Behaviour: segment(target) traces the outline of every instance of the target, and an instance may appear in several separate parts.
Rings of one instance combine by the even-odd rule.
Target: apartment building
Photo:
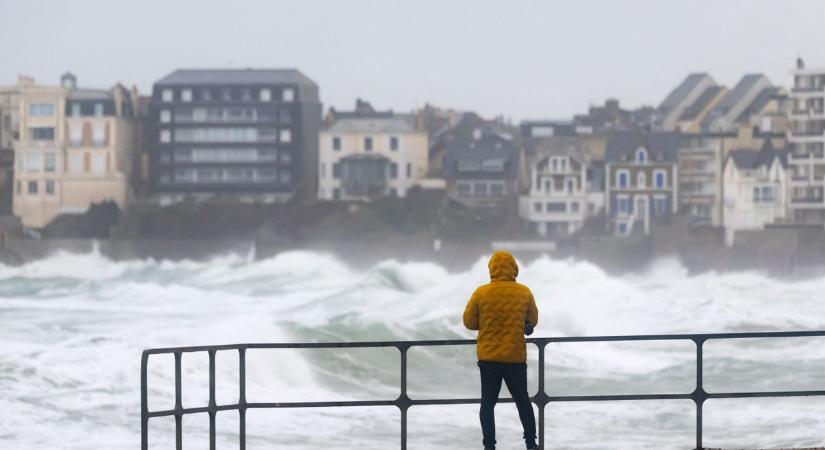
[[[656,109],[653,119],[653,128],[662,131],[675,131],[679,129],[679,122],[684,120],[688,117],[693,117],[706,110],[719,94],[720,86],[706,73],[691,73],[678,86],[671,91]]]
[[[12,203],[14,170],[14,141],[18,139],[19,115],[19,106],[20,92],[23,87],[33,83],[33,79],[23,76],[19,76],[16,85],[0,86],[0,214],[6,214],[10,212]]]
[[[524,144],[530,182],[529,191],[519,197],[519,216],[542,236],[563,236],[571,234],[581,228],[587,216],[597,209],[598,205],[588,205],[588,184],[587,179],[589,160],[577,137],[540,137],[526,140]]]
[[[733,246],[736,232],[743,230],[762,230],[766,225],[786,220],[788,213],[788,198],[789,174],[787,169],[789,150],[775,150],[770,140],[766,140],[760,150],[745,149],[731,151],[725,163],[724,176],[724,224],[726,245]]]
[[[679,147],[677,155],[679,180],[678,199],[680,213],[691,217],[698,222],[715,226],[722,226],[722,172],[725,149],[726,136],[722,134],[696,133],[696,134],[679,134]]]
[[[799,224],[825,225],[825,169],[825,67],[817,68],[807,68],[803,60],[799,58],[794,75],[794,84],[790,93],[791,107],[789,114],[790,125],[787,136],[791,151],[788,162],[790,174],[790,196],[789,205],[793,221]]]
[[[15,152],[15,165],[13,211],[25,227],[32,229],[44,228],[59,215],[85,213],[92,204],[112,200],[123,210],[130,200],[129,178],[135,135],[134,131],[135,117],[133,106],[138,94],[118,85],[109,90],[78,88],[76,76],[68,73],[62,76],[60,86],[47,86],[28,83],[20,88],[18,137],[14,144]]]
[[[415,186],[427,188],[438,181],[427,179],[429,146],[427,132],[416,127],[416,117],[411,114],[397,114],[390,111],[377,111],[368,103],[359,99],[353,112],[329,111],[326,128],[320,133],[319,174],[318,198],[324,200],[368,200],[384,196],[405,197],[408,191]]]
[[[609,229],[617,235],[626,236],[639,229],[645,234],[650,234],[654,222],[666,220],[678,211],[679,184],[677,166],[677,154],[680,143],[678,134],[673,132],[648,132],[635,130],[613,132],[607,143],[605,166],[605,183],[606,209]]]
[[[192,199],[230,198],[246,201],[274,203],[286,201],[300,191],[302,197],[315,198],[317,187],[318,149],[321,108],[317,84],[295,69],[178,69],[154,84],[146,128],[149,151],[149,171],[151,189],[163,203]]]

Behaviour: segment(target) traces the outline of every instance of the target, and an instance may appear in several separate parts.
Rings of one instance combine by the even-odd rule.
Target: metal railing
[[[411,347],[421,347],[473,345],[476,340],[432,340],[424,341],[356,342],[340,343],[266,343],[147,349],[142,353],[141,368],[141,449],[148,450],[149,438],[148,425],[152,417],[175,416],[176,450],[182,450],[182,417],[187,414],[208,413],[210,450],[216,449],[216,414],[220,411],[239,411],[239,450],[246,450],[246,413],[248,409],[267,408],[353,407],[396,406],[401,412],[400,449],[407,450],[407,413],[410,407],[422,405],[444,405],[479,404],[481,399],[412,399],[407,394],[407,353]],[[696,449],[703,449],[703,403],[709,399],[725,399],[774,397],[825,396],[825,390],[751,392],[706,392],[703,387],[703,344],[709,340],[804,337],[825,337],[825,331],[798,331],[794,332],[771,332],[659,335],[528,338],[527,343],[538,346],[538,391],[531,399],[538,409],[538,436],[541,448],[545,448],[545,408],[548,403],[557,402],[651,400],[692,400],[696,407]],[[382,348],[394,347],[400,351],[400,396],[392,400],[258,403],[246,401],[246,351],[250,349],[319,349],[342,348]],[[545,392],[545,348],[552,343],[593,342],[614,342],[619,341],[692,341],[696,347],[696,383],[693,392],[678,394],[646,394],[551,396]],[[148,404],[147,368],[150,355],[174,354],[175,372],[175,408],[170,410],[149,411]],[[206,407],[183,408],[182,403],[181,360],[183,353],[206,352],[209,358],[209,401]],[[217,351],[237,351],[239,356],[239,400],[236,404],[217,405],[215,393],[215,356]],[[512,402],[512,399],[501,399],[500,402]]]

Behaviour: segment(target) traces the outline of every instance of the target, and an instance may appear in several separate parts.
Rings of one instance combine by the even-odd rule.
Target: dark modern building
[[[250,201],[283,202],[299,192],[307,198],[314,197],[317,188],[318,138],[322,111],[317,84],[298,71],[291,69],[226,69],[186,70],[176,71],[154,84],[147,121],[151,191],[170,201],[189,199],[227,197]]]

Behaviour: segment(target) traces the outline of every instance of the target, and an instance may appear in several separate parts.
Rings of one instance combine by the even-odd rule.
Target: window
[[[580,210],[580,203],[578,202],[571,202],[570,204],[570,208],[571,212],[576,213],[578,213]]]
[[[101,175],[105,173],[105,162],[104,155],[98,154],[99,155],[94,155],[93,160],[93,164],[92,169],[93,173],[97,175]]]
[[[171,131],[169,130],[161,130],[160,133],[160,142],[163,143],[167,143],[171,142]]]
[[[288,88],[283,90],[282,95],[282,100],[285,102],[290,102],[294,101],[294,90],[290,88]]]
[[[340,137],[333,137],[332,140],[332,147],[334,151],[338,151],[341,150],[341,141]]]
[[[640,164],[643,164],[647,162],[647,153],[646,149],[642,148],[637,149],[636,158],[636,162]]]
[[[71,106],[71,116],[74,117],[80,117],[81,115],[81,105],[78,103],[72,103]]]
[[[162,110],[160,113],[160,122],[163,123],[167,123],[171,122],[171,111],[169,110]]]
[[[103,126],[104,125],[96,124],[93,129],[93,142],[96,147],[100,147],[104,146],[105,142],[105,130]]]
[[[560,158],[560,171],[562,172],[566,172],[567,170],[567,158]]]
[[[163,89],[162,92],[162,101],[165,102],[172,102],[174,99],[174,93],[172,89]]]
[[[617,182],[616,187],[621,188],[627,188],[629,184],[629,172],[626,170],[622,170],[617,172]]]
[[[31,140],[38,141],[53,141],[55,137],[55,129],[52,127],[34,127],[29,129],[29,136]]]
[[[364,140],[364,150],[367,151],[372,151],[373,147],[373,141],[371,137],[365,137]]]
[[[280,174],[280,182],[283,184],[289,184],[291,181],[291,173],[288,171],[281,171]]]
[[[398,150],[399,146],[399,141],[398,137],[390,137],[390,150],[394,150],[392,151]]]
[[[242,89],[241,92],[241,100],[246,101],[248,101],[247,102],[252,100],[252,93],[250,89]]]
[[[623,222],[622,222],[618,224],[618,232],[620,235],[624,235],[627,234],[627,224]]]
[[[55,107],[53,103],[33,103],[29,105],[29,115],[36,117],[51,117],[55,115]]]
[[[260,101],[264,102],[268,102],[271,101],[271,90],[267,88],[263,88],[265,89],[261,89],[259,93],[259,97]]]
[[[55,182],[52,180],[47,180],[46,183],[46,194],[49,195],[54,195],[55,193]]]
[[[487,196],[488,194],[488,187],[487,183],[479,182],[475,183],[474,184],[474,195],[479,196]]]
[[[70,126],[69,132],[70,138],[70,144],[73,146],[80,146],[82,142],[82,127],[78,125]]]
[[[44,153],[44,172],[55,172],[56,168],[56,157],[55,153],[51,152],[46,152],[48,153]]]
[[[339,163],[333,163],[332,168],[332,178],[337,179],[341,177],[341,168]]]
[[[183,89],[181,92],[181,100],[185,102],[191,102],[192,100],[192,90],[190,89]]]
[[[25,156],[24,164],[26,172],[36,172],[40,171],[41,167],[41,157],[40,153],[26,153]]]
[[[227,88],[226,88],[221,91],[221,99],[225,101],[231,101],[233,98],[231,89]]]
[[[571,194],[574,193],[575,193],[575,180],[570,180],[570,179],[566,181],[566,192]]]
[[[662,170],[658,170],[654,172],[655,187],[659,189],[665,188],[667,183],[667,179],[666,172]]]
[[[398,176],[398,164],[396,163],[390,163],[389,169],[390,173],[390,178],[395,180]]]
[[[286,151],[281,151],[280,156],[280,162],[285,165],[290,163],[291,161],[291,156],[290,152]]]
[[[504,191],[504,185],[501,183],[491,183],[490,186],[490,194],[493,196],[499,196],[503,195]]]
[[[101,103],[95,103],[94,108],[94,116],[97,117],[102,117],[104,114],[104,105]]]
[[[457,183],[456,188],[457,186],[457,191],[459,196],[466,197],[471,195],[471,185],[468,183]]]
[[[632,213],[632,203],[629,197],[622,196],[615,199],[614,210],[619,214],[628,214]]]
[[[667,198],[663,196],[656,196],[653,200],[653,209],[654,215],[659,216],[666,214],[668,207],[667,202]]]
[[[407,178],[411,178],[412,176],[412,165],[411,163],[407,163],[406,166],[406,176]]]
[[[639,188],[643,189],[647,187],[646,178],[646,174],[643,172],[639,172],[637,175],[637,188]]]
[[[538,213],[541,213],[543,209],[543,203],[539,202],[534,202],[534,211]]]
[[[29,181],[28,184],[28,193],[31,194],[37,194],[38,190],[38,182],[34,181]]]
[[[73,154],[69,156],[69,172],[77,174],[82,172],[83,164],[83,159],[81,154]]]
[[[279,113],[279,122],[283,124],[290,124],[292,121],[292,115],[290,111],[288,110],[281,110]]]
[[[210,89],[202,89],[201,92],[201,100],[204,101],[211,101],[212,99],[212,93]]]
[[[286,143],[292,142],[291,141],[291,130],[289,129],[281,129],[279,135],[279,142]]]
[[[567,211],[567,207],[566,203],[562,202],[549,202],[546,204],[546,208],[547,212],[565,212]]]

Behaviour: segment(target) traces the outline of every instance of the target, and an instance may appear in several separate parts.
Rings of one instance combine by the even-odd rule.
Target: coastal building
[[[320,133],[319,176],[318,198],[324,200],[367,200],[382,196],[404,197],[413,186],[429,187],[438,183],[443,189],[443,181],[428,179],[428,136],[426,131],[417,128],[415,115],[396,114],[391,111],[377,111],[367,102],[358,100],[354,112],[329,111],[326,128]]]
[[[691,134],[679,134],[679,147],[677,155],[678,165],[679,194],[678,199],[680,213],[690,217],[699,223],[717,226],[722,226],[722,174],[723,160],[725,153],[725,136],[720,134],[701,133]]]
[[[750,74],[743,76],[732,90],[716,83],[707,73],[695,73],[690,75],[667,96],[656,110],[653,122],[654,129],[662,131],[678,131],[690,134],[707,134],[738,133],[739,128],[757,129],[762,133],[784,133],[786,124],[785,111],[788,95],[782,88],[774,86],[763,74]]]
[[[13,191],[14,165],[14,141],[18,139],[19,115],[19,106],[20,92],[23,87],[33,84],[31,77],[19,76],[16,85],[0,86],[0,214],[8,214],[11,210]]]
[[[318,148],[321,109],[318,86],[301,72],[291,69],[218,69],[196,70],[180,69],[154,83],[146,129],[149,152],[149,172],[151,189],[164,203],[192,199],[228,198],[259,202],[284,202],[300,191],[308,198],[315,197],[317,188]]]
[[[134,106],[138,94],[119,85],[107,90],[78,88],[76,76],[66,73],[58,86],[46,86],[28,83],[20,89],[18,137],[15,143],[15,163],[13,211],[25,228],[42,229],[61,214],[78,214],[86,212],[92,204],[113,201],[123,210],[130,200],[129,178],[135,138],[134,127],[135,123]]]
[[[475,127],[471,127],[471,121],[460,124],[444,143],[442,170],[446,183],[446,189],[449,197],[470,207],[498,207],[516,203],[516,198],[520,190],[520,176],[523,172],[522,168],[521,149],[510,133],[503,132],[499,126],[481,121],[475,123]]]
[[[729,247],[733,245],[736,232],[742,230],[762,230],[766,225],[785,220],[788,214],[788,196],[789,174],[787,170],[789,150],[775,150],[770,140],[766,140],[760,150],[744,149],[731,151],[725,162],[724,177],[724,224],[726,243]]]
[[[666,220],[678,211],[678,187],[677,154],[680,143],[678,134],[673,132],[648,132],[636,130],[614,132],[607,142],[605,165],[605,181],[606,211],[608,216],[607,227],[617,235],[625,236],[633,233],[634,229],[640,230],[645,234],[650,234],[653,222]]]
[[[781,88],[773,86],[766,76],[762,74],[749,74],[742,77],[738,83],[731,90],[727,91],[704,116],[700,123],[700,131],[712,133],[735,132],[738,127],[758,128],[763,132],[767,132],[777,127],[784,130],[784,105],[788,96]]]
[[[794,223],[802,224],[825,225],[825,68],[806,68],[803,60],[799,59],[794,74],[794,85],[790,94],[792,108],[789,114],[790,124],[788,131],[788,140],[791,150],[788,161],[790,174],[790,208]]]
[[[587,178],[589,163],[586,153],[581,146],[580,140],[575,137],[541,137],[525,140],[525,153],[528,160],[528,171],[530,179],[530,187],[528,192],[519,197],[519,216],[542,236],[563,236],[571,234],[581,228],[589,212],[598,206],[588,206],[588,182]]]
[[[685,116],[694,116],[705,110],[719,94],[720,86],[706,73],[691,73],[677,87],[672,90],[656,109],[653,118],[653,129],[663,131],[675,131],[679,129],[679,122],[685,120]]]

